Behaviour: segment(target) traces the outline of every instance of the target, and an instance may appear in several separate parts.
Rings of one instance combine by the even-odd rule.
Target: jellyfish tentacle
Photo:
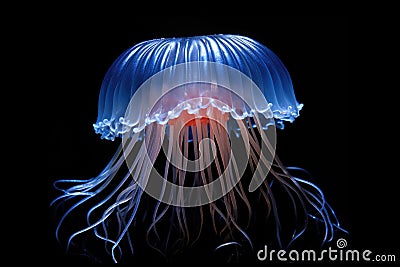
[[[151,231],[153,231],[157,239],[160,240],[160,236],[157,230],[156,225],[162,218],[167,212],[170,207],[169,205],[165,205],[165,207],[157,216],[157,214],[162,202],[158,201],[155,206],[153,213],[152,221],[147,231],[146,238],[148,244],[152,247],[158,251],[163,255],[164,253],[160,251],[157,247],[153,246],[149,240],[149,235]],[[164,178],[160,194],[159,199],[162,199],[165,193],[166,184],[170,166],[167,162],[164,168]],[[172,153],[173,142],[169,142],[168,144],[167,153],[167,159],[171,159]],[[172,125],[170,126],[169,127],[169,134],[170,138],[174,138],[173,131],[173,125]],[[170,193],[170,201],[172,197]]]
[[[304,221],[302,225],[296,226],[292,234],[292,237],[287,246],[290,246],[292,242],[296,240],[300,236],[304,233],[307,227],[308,223],[307,211],[305,201],[305,195],[303,189],[297,185],[294,181],[292,177],[284,173],[284,166],[277,164],[278,170],[283,171],[283,173],[279,173],[273,170],[271,171],[273,175],[285,191],[291,200],[294,215],[296,219],[296,225],[298,222],[299,214],[297,208],[296,199],[300,204],[300,206],[302,209],[304,217]],[[274,160],[278,160],[277,156]],[[295,194],[296,200],[295,199],[293,193]]]
[[[177,206],[174,208],[176,212],[179,227],[182,234],[182,239],[185,244],[188,242],[189,236],[189,231],[187,225],[186,217],[185,212],[185,208]],[[182,170],[182,169],[175,167],[173,168],[176,169],[177,177],[176,175],[176,180],[175,182],[180,186],[177,193],[177,198],[179,202],[184,201],[183,190],[185,175]],[[182,136],[180,133],[181,127],[178,127],[174,135],[176,139],[176,140],[172,141],[176,144],[175,150],[179,150],[181,148],[179,147],[182,143],[182,139],[181,141]],[[177,163],[178,162],[177,153],[172,153],[172,158],[173,162]],[[182,161],[182,158],[178,159]],[[179,162],[180,165],[183,162]]]
[[[221,128],[223,129],[227,127],[226,125],[223,127],[218,123],[211,121],[210,126],[210,130],[213,134],[213,139],[215,139],[220,149],[227,146],[223,146],[230,142],[226,139],[227,136],[222,134]],[[247,228],[250,224],[251,212],[251,206],[249,201],[245,194],[243,187],[240,180],[234,188],[234,189],[243,201],[247,209],[247,217],[248,215],[247,225],[243,228]],[[236,166],[235,157],[231,157],[232,162],[229,166],[229,173],[230,177],[239,177],[239,172]],[[228,166],[228,157],[227,153],[220,153],[223,166]],[[219,176],[221,176],[221,168],[218,160],[216,160],[216,165]]]
[[[296,177],[293,178],[300,183],[310,187],[318,193],[316,194],[307,189],[303,189],[310,198],[311,198],[310,202],[314,203],[314,207],[317,212],[322,216],[319,217],[309,214],[310,217],[317,221],[321,222],[325,224],[325,236],[322,244],[329,242],[333,239],[334,233],[334,228],[338,229],[346,233],[348,232],[345,229],[341,228],[339,222],[335,213],[331,206],[326,201],[325,197],[321,189],[318,188],[315,184],[303,179]]]
[[[127,233],[130,226],[136,217],[136,214],[138,210],[143,190],[142,188],[138,187],[138,190],[133,191],[128,188],[121,192],[116,201],[121,201],[122,204],[128,201],[132,203],[123,209],[127,209],[122,213],[117,213],[118,218],[120,218],[124,225],[123,229],[117,234],[119,235],[113,246],[111,250],[111,254],[114,262],[117,262],[115,255],[115,250],[119,245],[121,241]],[[149,160],[144,160],[146,156],[143,157],[142,163],[137,170],[135,171],[141,170],[137,173],[138,177],[136,179],[136,171],[134,176],[134,181],[135,181],[145,187],[153,167],[153,163],[161,148],[161,138],[156,138],[152,138],[153,142],[150,143],[146,151]],[[146,137],[150,136],[150,137],[154,134],[158,137],[160,137],[163,130],[165,126],[158,126],[152,125],[150,132]],[[128,221],[124,220],[129,211],[131,211]],[[143,146],[147,146],[147,143],[144,143]],[[133,184],[134,187],[136,184]]]
[[[263,184],[268,194],[264,194],[265,198],[268,199],[268,205],[274,217],[275,229],[277,241],[279,246],[283,247],[280,235],[281,230],[281,226],[280,217],[277,208],[277,204],[272,190],[269,184],[264,180]],[[252,127],[250,127],[250,143],[256,152],[259,156],[257,164],[264,164],[264,166],[271,166],[271,163],[265,158],[261,152],[261,144],[257,141],[257,137],[254,131],[251,131]],[[274,151],[274,149],[267,138],[266,138],[264,133],[260,130],[259,131],[261,137],[260,141],[267,146],[267,151]],[[258,115],[253,117],[258,129],[262,129],[263,129],[259,121]],[[261,176],[259,177],[264,177],[268,174],[263,172],[263,168],[255,170],[260,172]],[[271,172],[271,168],[267,168],[269,172],[273,174],[273,172]]]
[[[59,232],[60,228],[64,221],[70,213],[83,204],[101,192],[111,180],[113,177],[113,175],[109,176],[105,175],[101,175],[89,180],[90,186],[86,185],[81,187],[84,188],[84,192],[79,192],[80,187],[75,186],[67,190],[63,190],[64,194],[62,198],[60,197],[54,200],[52,204],[61,199],[64,203],[69,200],[77,196],[89,195],[85,198],[71,206],[63,215],[60,219],[57,226],[56,231],[56,237],[59,241]],[[101,184],[103,182],[105,183],[93,192],[87,192],[90,190]],[[122,160],[117,160],[116,166],[122,164]],[[62,199],[67,196],[69,196],[65,199]],[[75,192],[69,192],[73,190]],[[119,154],[119,150],[117,153]],[[67,248],[68,251],[68,245]]]
[[[326,209],[326,202],[325,197],[322,191],[314,184],[308,181],[295,177],[294,176],[295,181],[299,183],[299,185],[303,184],[309,186],[314,190],[315,190],[317,194],[313,193],[306,188],[302,187],[305,193],[307,200],[315,210],[319,213],[321,217],[319,218],[312,214],[308,212],[308,216],[314,219],[323,223],[325,230],[325,234],[322,243],[323,244],[330,240],[329,234],[333,232],[333,226],[329,214]]]
[[[229,224],[226,224],[225,228],[228,226],[231,236],[233,236],[233,230],[231,225],[240,232],[250,245],[251,249],[253,248],[253,244],[249,236],[237,222],[238,218],[237,209],[237,201],[235,197],[235,192],[241,192],[237,190],[237,184],[243,190],[240,180],[238,181],[233,179],[233,177],[239,177],[239,171],[237,168],[236,160],[234,154],[230,154],[231,158],[232,164],[228,164],[227,160],[231,149],[229,137],[223,129],[227,129],[227,125],[221,125],[217,124],[215,128],[219,131],[215,134],[217,137],[218,147],[225,148],[228,153],[222,153],[222,162],[224,169],[228,168],[227,173],[227,182],[237,183],[233,190],[228,192],[228,196],[224,198],[224,202],[227,207],[227,211],[229,220]],[[248,215],[250,219],[251,213],[251,208],[248,199],[243,194],[241,197],[248,208]],[[241,125],[242,121],[238,121],[238,124]],[[248,222],[244,229],[246,229],[249,223]],[[219,173],[217,174],[220,176],[223,174]]]
[[[190,126],[186,126],[187,127],[184,127],[185,131],[183,137],[184,152],[184,156],[183,161],[184,161],[183,166],[184,170],[186,170],[188,165],[189,153],[189,137],[190,139],[189,132],[191,131],[191,127]],[[199,218],[197,234],[195,234],[194,238],[190,245],[192,245],[198,240],[199,240],[203,229],[204,217],[203,213],[203,209],[202,205],[197,207],[192,209],[194,209],[199,210],[199,214],[200,218]],[[198,172],[194,173],[192,186],[194,187],[196,186],[200,186],[201,182],[200,184],[198,173],[196,173]],[[188,197],[192,199],[192,194]],[[196,166],[200,168],[200,165]]]
[[[108,195],[105,199],[101,201],[88,211],[87,218],[88,224],[91,224],[89,218],[92,213],[110,200],[122,187],[126,183],[133,172],[134,169],[136,169],[135,173],[137,174],[140,169],[143,163],[143,157],[136,157],[129,168],[129,171],[120,182]],[[138,189],[138,185],[136,184],[136,180],[133,179],[127,187],[126,189],[121,192],[117,198],[117,203],[122,204],[123,197],[127,192],[132,191],[133,195],[136,195]],[[102,227],[104,232],[104,236],[100,234],[95,227],[95,235],[99,238],[105,241],[111,241],[108,237],[106,222],[105,218],[108,211],[104,211],[102,218]],[[118,226],[120,229],[121,225],[121,219],[123,216],[123,210],[120,209],[119,205],[117,205],[117,209],[122,212],[119,217],[117,216]],[[140,145],[139,153],[143,153],[143,145]],[[131,142],[131,146],[134,145],[133,139]],[[125,158],[122,159],[125,160]],[[117,231],[120,232],[120,230]]]

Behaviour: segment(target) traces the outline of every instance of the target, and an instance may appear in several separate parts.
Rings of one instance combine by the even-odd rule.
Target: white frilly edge
[[[129,132],[136,133],[141,132],[145,127],[147,125],[154,122],[161,124],[166,124],[171,119],[177,118],[184,109],[190,114],[194,114],[201,109],[206,109],[210,107],[210,105],[218,109],[223,112],[229,112],[234,119],[243,119],[247,117],[253,117],[256,112],[260,116],[261,113],[266,120],[261,120],[264,122],[263,129],[264,129],[273,124],[280,129],[284,129],[284,122],[288,121],[292,123],[299,115],[299,111],[303,108],[303,104],[299,104],[296,108],[290,106],[285,110],[273,110],[272,104],[269,102],[269,108],[265,110],[258,110],[256,111],[252,110],[246,111],[239,115],[236,110],[225,105],[221,106],[212,101],[206,105],[193,107],[192,105],[177,106],[175,109],[164,114],[153,114],[145,118],[134,124],[130,123],[130,121],[121,116],[118,118],[104,119],[92,125],[96,133],[101,135],[101,138],[113,141],[117,138]]]

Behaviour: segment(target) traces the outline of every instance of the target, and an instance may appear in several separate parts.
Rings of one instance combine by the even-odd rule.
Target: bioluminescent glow
[[[275,154],[276,132],[284,129],[284,124],[295,120],[303,106],[297,102],[289,73],[279,58],[269,49],[255,40],[237,35],[212,35],[193,37],[156,39],[137,44],[118,57],[109,69],[101,86],[98,105],[98,117],[93,126],[101,138],[121,143],[115,154],[101,173],[87,180],[58,180],[54,187],[63,193],[51,203],[63,210],[56,232],[57,238],[68,247],[76,237],[93,232],[95,237],[105,242],[105,249],[116,263],[128,251],[136,254],[134,241],[139,231],[145,231],[146,244],[165,255],[193,244],[203,235],[213,235],[218,242],[215,250],[227,246],[248,246],[251,250],[253,237],[248,233],[250,228],[273,224],[274,234],[264,239],[275,239],[280,248],[289,246],[307,230],[312,221],[323,230],[314,234],[323,243],[332,241],[336,229],[342,230],[332,209],[327,202],[322,191],[312,182],[292,175],[300,168],[287,168]],[[60,237],[67,219],[86,215],[86,224],[69,234],[66,241]],[[292,221],[292,227],[285,227],[284,219]],[[212,226],[205,228],[205,220]]]

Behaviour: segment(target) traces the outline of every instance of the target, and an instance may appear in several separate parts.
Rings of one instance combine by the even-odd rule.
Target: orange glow
[[[211,107],[207,109],[203,109],[199,110],[196,114],[189,114],[185,109],[180,115],[180,116],[174,119],[170,119],[168,123],[171,125],[176,125],[177,121],[184,122],[186,127],[187,126],[195,126],[196,122],[202,125],[208,124],[210,120],[210,118],[215,120],[216,118],[224,120],[222,121],[227,121],[229,117],[229,113],[225,112],[221,112],[218,108]]]

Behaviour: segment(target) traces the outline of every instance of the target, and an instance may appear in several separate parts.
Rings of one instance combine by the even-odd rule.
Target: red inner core
[[[185,109],[180,115],[180,116],[174,119],[170,119],[168,123],[172,125],[176,124],[178,120],[185,123],[185,126],[195,126],[197,122],[198,123],[202,125],[209,124],[210,120],[210,118],[213,119],[218,119],[216,118],[222,119],[226,121],[229,117],[229,113],[222,113],[219,109],[215,108],[212,107],[208,114],[212,114],[214,116],[211,116],[207,115],[207,111],[206,109],[198,110],[200,111],[196,114],[189,114]]]

